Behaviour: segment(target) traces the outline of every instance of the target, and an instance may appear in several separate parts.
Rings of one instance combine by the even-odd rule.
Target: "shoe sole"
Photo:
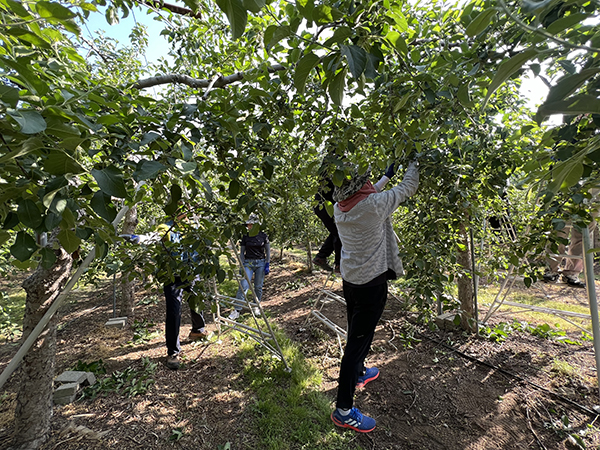
[[[362,388],[367,384],[372,381],[378,378],[380,373],[381,372],[376,372],[378,373],[374,376],[366,379],[361,382],[357,383],[356,388],[357,389]]]
[[[342,428],[348,428],[361,433],[366,433],[374,430],[376,426],[372,426],[374,427],[370,429],[360,429],[344,423],[340,422],[334,417],[333,412],[332,412],[330,417],[335,425]]]

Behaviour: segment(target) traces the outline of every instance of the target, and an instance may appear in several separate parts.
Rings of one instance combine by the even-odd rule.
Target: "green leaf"
[[[70,230],[61,230],[58,235],[58,239],[62,246],[68,253],[72,253],[76,251],[79,247],[81,243],[81,239],[76,235],[74,231]]]
[[[557,164],[555,166],[552,170],[552,180],[547,187],[548,190],[555,193],[559,190],[564,190],[576,184],[580,179],[583,172],[583,165],[580,161],[571,159]]]
[[[52,48],[50,44],[40,36],[29,31],[21,28],[13,28],[6,30],[7,33],[18,38],[22,42],[28,44],[32,44],[38,47],[48,49]]]
[[[91,172],[103,193],[119,198],[124,198],[127,196],[127,192],[122,173],[118,168],[113,165],[101,170],[93,169]]]
[[[159,138],[160,138],[161,134],[154,132],[148,132],[143,135],[141,140],[140,142],[140,146],[147,145],[152,142]]]
[[[43,164],[45,170],[52,175],[77,174],[85,172],[85,169],[74,159],[61,150],[54,150],[49,152],[49,153]]]
[[[21,2],[16,1],[12,0],[7,0],[6,4],[9,8],[11,12],[16,14],[20,17],[25,18],[31,18],[31,15],[29,11],[24,8]]]
[[[292,32],[290,27],[286,25],[282,26],[270,26],[265,33],[265,43],[267,44],[267,48],[271,48],[277,44],[280,41],[292,35]]]
[[[331,7],[326,5],[320,4],[313,11],[312,18],[317,24],[322,25],[330,23],[334,21],[333,15],[333,11]]]
[[[591,68],[583,70],[579,73],[572,75],[568,75],[562,78],[551,88],[545,101],[545,103],[550,103],[561,100],[575,92],[585,82],[600,72],[600,68]]]
[[[463,106],[468,107],[472,106],[472,104],[471,100],[469,96],[469,88],[468,84],[461,84],[457,92],[457,96],[460,102]]]
[[[360,78],[360,77],[364,72],[367,65],[368,58],[367,53],[364,49],[355,45],[345,46],[347,45],[341,45],[341,51],[342,55],[346,56],[351,74],[356,79]]]
[[[589,113],[596,114],[600,114],[600,100],[594,96],[588,95],[578,95],[559,101],[551,102],[540,105],[536,114],[536,121],[540,124],[543,120],[546,117],[553,114],[567,114],[571,115],[578,114],[585,114]]]
[[[327,39],[323,45],[326,47],[330,47],[334,44],[340,44],[344,42],[349,38],[353,36],[352,28],[346,27],[340,27],[335,29],[332,36],[328,39]]]
[[[115,218],[117,214],[115,207],[112,205],[110,196],[106,195],[101,191],[97,191],[93,196],[91,200],[90,204],[92,208],[100,217],[109,222],[112,222]],[[69,211],[68,209],[64,211]]]
[[[263,0],[243,0],[243,5],[245,9],[250,11],[255,14],[259,13],[265,6],[267,1]]]
[[[49,19],[54,18],[62,21],[76,17],[76,14],[69,9],[57,3],[53,2],[42,1],[38,1],[34,3],[36,9],[38,13],[41,17]]]
[[[2,102],[9,104],[12,108],[16,108],[19,100],[19,90],[13,87],[4,85],[0,85],[0,98]]]
[[[98,116],[97,123],[105,125],[113,125],[113,124],[121,122],[122,118],[121,117],[116,115],[107,114],[99,117]]]
[[[217,5],[226,15],[228,19],[232,33],[232,39],[235,40],[239,38],[244,33],[247,22],[247,11],[240,0],[216,0]]]
[[[240,185],[237,179],[232,179],[229,184],[229,188],[228,190],[230,199],[233,199],[237,197],[240,191]]]
[[[40,263],[44,269],[48,270],[53,266],[56,261],[56,255],[55,253],[52,249],[45,247],[41,249],[40,253],[42,258],[41,259]]]
[[[170,190],[170,202],[163,208],[165,212],[168,216],[175,214],[179,206],[179,202],[182,197],[183,192],[181,188],[178,184],[172,184]]]
[[[46,229],[48,230],[52,230],[59,226],[62,220],[62,216],[53,212],[50,212],[50,213],[46,215],[44,223]]]
[[[105,17],[109,25],[115,25],[119,23],[119,19],[118,12],[116,8],[112,6],[110,6],[106,9],[105,13]]]
[[[308,21],[312,21],[312,14],[314,7],[314,0],[296,0],[296,6],[301,15]]]
[[[315,68],[320,61],[320,58],[311,52],[303,56],[296,66],[294,74],[294,85],[299,93],[303,93],[307,78],[312,70]]]
[[[27,233],[23,231],[17,232],[17,236],[13,245],[10,249],[10,253],[18,260],[22,262],[27,261],[33,254],[37,249],[37,245],[35,240]]]
[[[42,212],[34,201],[30,199],[20,200],[18,207],[17,212],[19,219],[23,225],[33,229],[37,228],[42,224],[43,220]]]
[[[339,72],[332,81],[329,85],[329,94],[332,100],[336,105],[341,106],[343,101],[343,97],[345,85],[346,70],[344,69]]]
[[[266,179],[271,179],[274,171],[274,166],[267,161],[265,160],[263,163],[262,167],[263,173]]]
[[[154,178],[160,173],[168,169],[164,165],[159,162],[155,161],[141,160],[137,165],[135,172],[133,173],[133,177],[135,181],[141,181],[149,179]]]
[[[572,28],[573,26],[582,22],[591,16],[587,14],[581,13],[574,13],[556,20],[548,26],[546,31],[551,34],[557,34],[563,31],[568,28]]]
[[[43,80],[27,66],[16,61],[4,58],[5,59],[0,58],[0,66],[6,66],[15,71],[19,75],[10,77],[18,80],[23,84],[27,86],[27,88],[37,95],[42,96],[48,92],[49,87],[47,82]]]
[[[32,137],[24,141],[20,149],[15,150],[5,155],[0,158],[0,164],[5,162],[33,152],[43,147],[43,143],[41,139],[37,137]]]
[[[470,23],[466,29],[466,34],[471,37],[478,35],[488,27],[492,19],[496,13],[496,8],[492,7],[487,9],[482,12]]]
[[[514,56],[508,60],[506,60],[500,65],[494,78],[488,89],[488,92],[482,105],[482,109],[486,106],[487,102],[492,94],[513,74],[522,67],[523,64],[538,54],[538,50],[531,48]]]
[[[46,128],[46,123],[44,119],[41,114],[36,111],[28,110],[7,110],[7,113],[19,124],[21,128],[21,132],[25,134],[35,134],[44,131]]]

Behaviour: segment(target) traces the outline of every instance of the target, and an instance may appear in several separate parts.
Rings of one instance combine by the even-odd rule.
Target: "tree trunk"
[[[464,222],[460,226],[461,238],[463,247],[458,249],[457,256],[457,262],[461,268],[461,272],[458,277],[457,281],[458,291],[458,295],[461,307],[461,326],[464,330],[471,331],[475,331],[476,329],[474,310],[474,297],[472,264],[470,246],[470,242]]]
[[[55,314],[23,360],[20,376],[21,382],[17,396],[17,404],[15,414],[15,420],[14,449],[21,450],[37,449],[44,443],[48,436],[52,411],[52,400],[56,343],[56,327],[58,319]],[[61,291],[68,279],[72,265],[72,257],[61,248],[55,252],[57,257],[55,264],[48,270],[38,267],[36,271],[23,282],[23,287],[27,293],[23,327],[23,342],[28,337]]]
[[[130,281],[130,272],[123,272],[121,275],[121,295],[118,306],[118,315],[121,317],[134,317],[135,313],[135,281]],[[132,206],[125,215],[122,234],[134,234],[138,222],[137,217],[137,210],[136,206]]]
[[[312,254],[312,248],[310,239],[307,239],[307,262],[308,270],[311,274],[314,269],[312,259],[313,261]]]

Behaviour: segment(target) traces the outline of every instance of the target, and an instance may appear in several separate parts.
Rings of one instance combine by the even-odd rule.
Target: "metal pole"
[[[78,269],[68,282],[62,292],[60,293],[31,333],[19,349],[13,358],[0,375],[0,389],[4,385],[9,378],[19,365],[26,354],[35,342],[48,323],[59,308],[64,300],[70,292],[81,276],[95,257],[95,247],[87,256]],[[120,211],[112,223],[115,227],[122,219],[129,207],[125,206]]]
[[[113,275],[113,318],[116,318],[116,271]]]
[[[474,246],[474,236],[472,223],[469,230],[470,244],[470,248],[472,268],[473,294],[474,309],[475,319],[475,330],[477,335],[479,335],[479,328],[478,305],[478,292],[479,278],[476,272],[476,264]]]
[[[593,335],[593,341],[596,364],[596,371],[598,387],[600,397],[600,325],[598,313],[598,307],[595,287],[595,283],[593,263],[593,254],[589,251],[591,247],[591,241],[588,227],[581,228],[581,232],[583,240],[583,247],[584,251],[583,256],[586,285],[591,316]]]

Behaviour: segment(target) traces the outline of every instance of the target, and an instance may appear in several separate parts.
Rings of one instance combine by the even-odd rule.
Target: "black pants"
[[[335,257],[334,261],[335,265],[340,265],[340,260],[342,244],[333,217],[329,216],[325,207],[317,207],[313,209],[315,213],[329,232],[328,236],[322,245],[316,256],[325,259],[335,252]]]
[[[164,290],[166,306],[165,336],[168,355],[177,355],[181,350],[179,336],[181,321],[181,310],[184,291],[190,292],[190,282],[184,283],[179,277],[175,277],[175,282],[164,286]],[[205,322],[203,316],[191,309],[192,329],[197,330],[205,326]]]
[[[387,282],[379,285],[368,287],[353,287],[344,282],[343,287],[344,296],[347,306],[348,326],[346,347],[341,363],[336,404],[338,408],[347,409],[352,408],[354,395],[358,378],[364,371],[364,361],[370,349],[376,326],[384,310],[387,298]]]

